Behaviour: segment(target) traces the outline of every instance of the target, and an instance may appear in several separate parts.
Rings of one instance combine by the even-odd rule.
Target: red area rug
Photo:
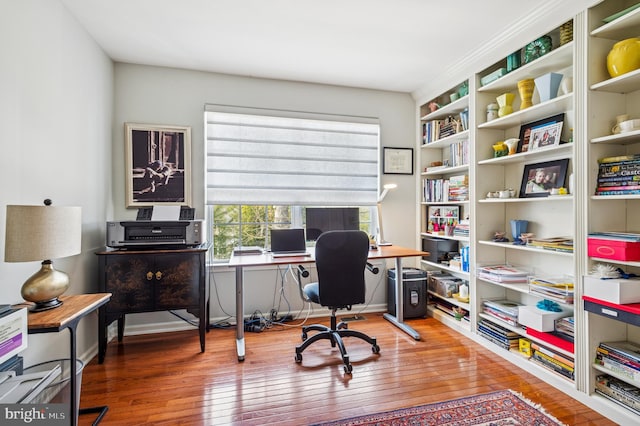
[[[564,425],[548,414],[542,409],[512,390],[505,390],[442,402],[362,416],[319,424],[323,426],[340,425],[418,425],[457,426],[466,425],[477,426],[481,425],[488,426],[517,425],[555,426]]]

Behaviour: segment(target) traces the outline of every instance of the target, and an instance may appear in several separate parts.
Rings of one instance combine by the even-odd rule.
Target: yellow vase
[[[635,37],[616,42],[607,56],[607,68],[611,77],[616,77],[634,70],[640,68],[640,38],[635,38]]]
[[[515,95],[511,93],[504,93],[496,98],[497,103],[498,101],[499,108],[498,112],[498,116],[501,117],[505,116],[513,112],[512,102],[514,101]]]
[[[520,110],[533,106],[532,98],[535,86],[535,82],[534,79],[523,79],[525,80],[518,81],[517,85],[521,100]]]

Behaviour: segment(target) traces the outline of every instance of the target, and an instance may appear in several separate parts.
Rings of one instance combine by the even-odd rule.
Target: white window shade
[[[353,122],[252,114],[206,111],[207,162],[207,190],[206,199],[208,204],[370,205],[376,204],[379,166],[379,124],[370,122]]]

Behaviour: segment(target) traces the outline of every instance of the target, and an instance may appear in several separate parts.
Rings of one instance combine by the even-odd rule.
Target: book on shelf
[[[603,354],[608,355],[612,354],[625,360],[629,360],[631,362],[640,366],[640,348],[635,343],[626,341],[619,341],[615,342],[601,342],[596,350]]]
[[[628,154],[630,155],[625,155],[606,157],[599,159],[598,162],[600,164],[614,163],[618,162],[631,161],[640,161],[640,154]]]
[[[600,347],[596,348],[596,359],[602,359],[606,358],[612,361],[620,364],[623,366],[630,368],[634,370],[640,371],[640,364],[634,361],[616,353],[612,351],[608,351]]]
[[[597,352],[595,359],[595,363],[599,365],[603,368],[612,372],[618,375],[637,382],[640,382],[640,371],[630,367],[607,356],[601,353]]]
[[[617,403],[639,415],[640,415],[640,402],[637,398],[638,392],[638,388],[628,384],[614,377],[604,374],[596,377],[595,388],[595,392],[612,401]]]
[[[612,390],[627,402],[638,404],[636,409],[640,409],[640,388],[607,374],[603,374],[596,377],[596,389],[606,390],[602,388],[607,388]]]
[[[629,184],[636,183],[640,182],[640,169],[629,174],[604,177],[598,177],[597,181],[598,184],[605,183],[613,183],[618,184],[628,182]]]
[[[596,191],[595,195],[603,196],[610,195],[640,195],[640,190],[609,190],[607,191]]]
[[[592,238],[607,239],[618,240],[636,242],[640,241],[640,233],[628,232],[591,232],[587,235]]]
[[[539,352],[534,350],[530,359],[534,362],[542,366],[563,376],[573,380],[574,378],[574,372],[572,368],[568,368],[550,360]]]
[[[571,279],[565,278],[551,278],[529,277],[529,292],[542,296],[546,298],[564,303],[573,303],[574,297],[574,285]]]
[[[481,278],[500,283],[526,283],[528,280],[528,272],[506,264],[501,265],[489,265],[478,267],[478,276]]]
[[[574,360],[556,352],[551,349],[534,342],[531,343],[531,348],[538,351],[548,357],[569,367],[574,368],[575,366]]]
[[[519,312],[519,306],[523,306],[520,303],[511,301],[506,299],[495,300],[488,299],[483,301],[483,305],[504,313],[511,316],[517,317]]]

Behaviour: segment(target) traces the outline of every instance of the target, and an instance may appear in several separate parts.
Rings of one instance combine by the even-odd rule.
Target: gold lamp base
[[[57,298],[69,288],[69,278],[66,273],[54,269],[51,260],[44,260],[40,270],[27,279],[23,285],[21,291],[22,297],[27,301],[35,303],[29,310],[33,312],[37,312],[52,309],[62,305],[63,302]]]

